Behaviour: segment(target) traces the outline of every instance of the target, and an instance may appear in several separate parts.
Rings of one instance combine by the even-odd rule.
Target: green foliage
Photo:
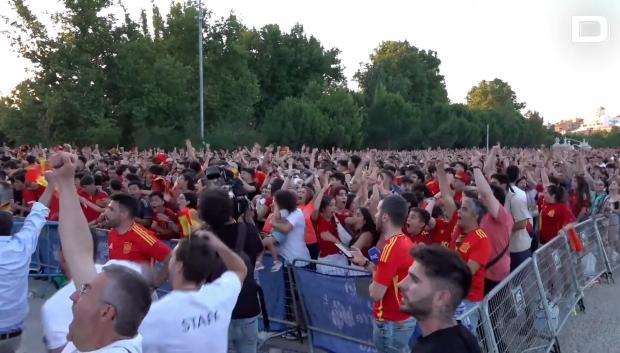
[[[339,50],[335,49],[325,50],[317,39],[312,36],[308,37],[305,33],[302,25],[298,24],[291,29],[290,33],[283,33],[277,25],[268,25],[258,30],[252,30],[247,36],[245,41],[250,55],[249,67],[256,74],[260,88],[260,100],[256,105],[256,122],[259,127],[266,113],[286,97],[301,97],[309,83],[319,81],[327,84],[344,83],[343,69],[338,58]]]
[[[289,97],[277,104],[274,108],[267,112],[263,126],[264,133],[268,141],[278,142],[278,144],[298,148],[304,144],[313,145],[320,145],[325,139],[329,132],[329,128],[326,117],[315,104],[303,98]]]
[[[531,146],[553,142],[553,134],[544,126],[542,117],[536,112],[520,113],[525,104],[517,102],[516,93],[503,80],[483,81],[469,92],[466,104],[450,104],[436,51],[419,49],[405,41],[382,42],[370,56],[370,60],[355,75],[361,91],[355,93],[347,88],[337,48],[324,48],[318,39],[306,33],[299,23],[287,32],[270,23],[259,29],[248,29],[233,13],[226,18],[212,19],[208,11],[199,14],[195,1],[173,2],[165,19],[157,6],[142,11],[136,20],[125,13],[121,20],[102,13],[115,2],[108,0],[63,0],[64,10],[50,17],[61,33],[50,35],[47,29],[22,0],[10,0],[15,12],[8,35],[16,51],[36,67],[33,77],[20,83],[10,95],[0,98],[0,139],[9,138],[14,143],[97,143],[105,147],[117,145],[167,148],[180,145],[185,138],[199,139],[199,93],[198,30],[203,31],[205,124],[207,139],[215,148],[226,148],[258,142],[299,147],[304,144],[323,147],[408,149],[415,148],[484,146],[487,124],[490,128],[490,142],[514,146]],[[591,135],[595,145],[620,144],[620,131],[615,129],[606,134]],[[198,15],[203,18],[203,28],[198,28]]]
[[[406,101],[401,95],[387,92],[381,88],[375,96],[375,100],[368,110],[367,141],[368,145],[375,148],[394,149],[401,149],[414,146],[419,143],[417,126],[419,126],[420,118],[420,112],[415,105]]]
[[[224,121],[214,126],[209,135],[209,142],[212,148],[219,149],[224,149],[229,148],[232,146],[241,146],[252,147],[254,143],[264,144],[266,140],[261,132],[241,121]]]
[[[525,103],[521,103],[517,102],[516,95],[508,83],[496,78],[492,81],[488,81],[484,80],[470,90],[467,95],[467,103],[470,107],[489,110],[490,109],[496,109],[519,110],[525,108]]]
[[[362,69],[355,74],[355,78],[359,83],[362,92],[366,97],[367,101],[370,105],[380,88],[390,93],[399,94],[407,101],[415,104],[426,105],[448,102],[444,79],[439,70],[440,61],[436,52],[421,50],[411,45],[406,41],[402,42],[388,41],[381,44],[370,57],[370,63],[365,65]]]

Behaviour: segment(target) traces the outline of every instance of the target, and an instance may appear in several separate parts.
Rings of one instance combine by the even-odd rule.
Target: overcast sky
[[[381,1],[325,0],[213,0],[204,2],[216,17],[226,16],[232,9],[247,27],[260,27],[269,23],[276,23],[287,30],[297,22],[303,24],[307,32],[318,38],[325,47],[338,47],[342,52],[340,56],[350,87],[357,88],[351,78],[362,62],[366,62],[370,53],[383,40],[407,40],[418,48],[436,50],[442,62],[440,69],[444,76],[450,100],[455,103],[464,102],[467,92],[480,81],[500,78],[508,82],[516,92],[518,100],[527,103],[526,109],[538,110],[550,122],[577,117],[592,117],[599,106],[605,106],[609,115],[620,115],[620,0],[385,0]],[[7,95],[15,85],[28,76],[28,62],[20,58],[11,48],[5,36],[0,35],[0,92]],[[604,16],[609,29],[606,41],[595,43],[573,43],[571,35],[572,16]],[[136,20],[142,7],[150,11],[152,1],[166,14],[170,0],[124,0]],[[43,16],[45,12],[53,12],[61,8],[56,0],[26,0],[36,14]],[[583,37],[601,34],[599,25],[590,23],[581,25]],[[0,14],[12,14],[7,0],[0,0]]]

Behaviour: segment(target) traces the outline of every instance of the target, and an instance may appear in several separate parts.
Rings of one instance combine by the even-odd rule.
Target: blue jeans
[[[257,353],[258,337],[258,317],[252,317],[254,318],[238,319],[231,320],[228,333],[229,349],[233,347],[236,353]]]
[[[379,321],[375,320],[373,324],[373,340],[376,348],[379,353],[403,353],[410,352],[410,340],[414,332],[416,325],[416,321],[413,317],[406,320],[397,322],[385,321]]]

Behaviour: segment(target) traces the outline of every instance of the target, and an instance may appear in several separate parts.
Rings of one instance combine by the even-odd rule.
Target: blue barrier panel
[[[364,353],[376,351],[372,343],[373,321],[373,306],[370,298],[362,293],[367,290],[371,277],[367,275],[353,277],[324,275],[305,268],[295,268],[295,277],[297,281],[297,288],[302,300],[308,326],[312,332],[312,346],[331,352]]]
[[[257,273],[257,282],[261,287],[263,291],[268,314],[270,321],[270,331],[282,331],[287,329],[287,326],[279,321],[292,322],[296,321],[290,317],[291,313],[287,319],[287,304],[290,306],[291,297],[287,303],[286,279],[287,273],[284,266],[277,272],[271,272],[270,270],[273,263],[273,259],[269,254],[265,254],[263,261],[265,268]],[[262,320],[259,320],[259,331],[265,331]]]
[[[58,222],[48,222],[43,228],[39,237],[38,246],[42,269],[44,274],[53,275],[62,275],[62,270],[60,264],[60,259],[61,245],[58,230]]]
[[[98,264],[104,264],[109,261],[108,240],[108,235],[109,231],[105,229],[100,229],[98,228],[94,230],[97,236],[98,241],[97,246],[97,253],[95,261]]]

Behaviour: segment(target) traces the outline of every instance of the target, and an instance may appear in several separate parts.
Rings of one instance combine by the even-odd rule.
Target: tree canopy
[[[552,141],[552,135],[537,112],[520,113],[526,104],[517,102],[516,93],[503,80],[482,81],[469,92],[466,105],[449,103],[438,52],[418,48],[406,41],[381,42],[353,78],[359,82],[359,92],[348,89],[338,48],[326,48],[299,23],[286,32],[275,23],[249,29],[234,14],[216,19],[207,11],[199,14],[195,1],[172,2],[165,18],[157,6],[143,10],[136,20],[125,11],[123,18],[116,18],[104,10],[117,3],[110,0],[63,0],[64,10],[50,17],[59,33],[51,33],[22,0],[10,0],[14,10],[8,34],[17,53],[34,64],[33,75],[16,86],[10,94],[0,99],[0,137],[14,143],[65,143],[167,147],[180,144],[187,137],[198,140],[199,115],[198,30],[203,31],[205,120],[207,140],[216,147],[270,143],[295,147],[305,144],[327,147],[404,149],[424,147],[458,147],[481,146],[485,143],[486,125],[490,126],[491,142],[501,141],[505,145],[536,145]],[[198,28],[198,15],[203,16],[203,28]]]

